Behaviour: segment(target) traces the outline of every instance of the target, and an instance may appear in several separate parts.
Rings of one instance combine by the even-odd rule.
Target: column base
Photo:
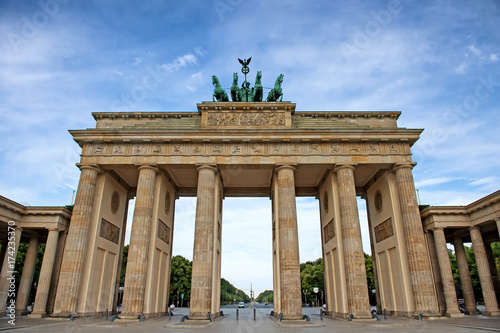
[[[53,313],[49,316],[55,318],[69,318],[71,315],[74,319],[75,318],[80,316],[75,312],[60,312],[58,313]]]
[[[27,318],[30,319],[39,319],[49,316],[47,313],[40,313],[32,312],[32,313],[27,315]]]
[[[281,320],[283,321],[294,320],[294,321],[299,320],[303,320],[304,318],[303,314],[299,315],[283,315]]]
[[[465,315],[463,313],[459,312],[455,313],[446,313],[445,316],[451,318],[463,318]]]
[[[197,321],[198,320],[208,320],[210,319],[208,315],[208,313],[191,313],[188,315],[188,319],[191,320]]]
[[[465,312],[463,312],[467,315],[480,315],[481,313],[478,309],[477,311],[477,307],[476,309],[470,309],[472,310],[465,309]]]
[[[414,312],[412,316],[418,318],[421,313],[422,315],[422,319],[427,320],[442,319],[446,316],[439,312],[429,311],[425,311],[421,312]]]
[[[142,316],[143,318],[145,317],[141,314],[124,314],[122,315],[118,315],[118,316],[117,320],[122,321],[139,321],[139,316]]]
[[[488,310],[481,313],[483,314],[481,315],[486,316],[500,316],[500,310],[495,310],[497,311],[493,310],[493,311]]]

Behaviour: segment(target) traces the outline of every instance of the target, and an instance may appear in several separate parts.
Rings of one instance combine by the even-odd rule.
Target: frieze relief
[[[222,112],[214,113],[207,113],[207,126],[236,126],[240,127],[253,126],[285,126],[285,112],[263,112],[255,113],[257,112],[233,113]]]
[[[320,142],[262,142],[258,143],[246,142],[236,143],[228,142],[195,143],[187,142],[181,142],[177,143],[145,143],[101,144],[88,144],[84,146],[83,155],[88,156],[164,156],[168,155],[193,156],[231,156],[235,155],[250,156],[287,156],[291,155],[306,156],[355,155],[410,155],[410,149],[408,144],[400,143],[372,143]]]
[[[374,228],[375,237],[376,243],[378,243],[394,235],[392,220],[391,217],[383,222],[376,226]]]
[[[157,232],[157,237],[167,244],[171,243],[170,242],[170,227],[165,224],[160,218],[159,220]]]
[[[108,221],[103,218],[101,220],[99,236],[103,238],[108,240],[116,244],[118,244],[120,236],[120,228],[117,226]]]

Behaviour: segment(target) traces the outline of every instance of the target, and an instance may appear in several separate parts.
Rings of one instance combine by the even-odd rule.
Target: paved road
[[[239,309],[239,317],[236,321],[236,308],[223,307],[225,317],[209,327],[188,328],[180,329],[172,328],[178,325],[182,314],[188,314],[188,308],[176,309],[174,318],[170,320],[166,317],[147,320],[142,323],[111,323],[103,318],[91,319],[78,319],[73,322],[64,322],[49,320],[29,320],[24,317],[18,318],[15,332],[38,332],[43,333],[47,332],[82,333],[86,332],[97,333],[114,331],[119,333],[136,332],[175,332],[184,333],[195,332],[200,333],[223,332],[296,332],[327,333],[336,332],[365,333],[369,332],[388,333],[396,332],[425,333],[454,333],[500,331],[500,318],[478,317],[466,317],[462,319],[445,319],[434,321],[418,321],[414,319],[396,318],[389,318],[380,322],[359,323],[326,318],[321,322],[318,308],[304,308],[303,313],[311,316],[311,323],[318,327],[310,327],[306,325],[298,327],[281,326],[267,316],[273,308],[264,306],[256,308],[256,320],[253,320],[253,307],[249,306],[243,309]],[[7,319],[0,319],[0,330],[14,328],[7,324]]]

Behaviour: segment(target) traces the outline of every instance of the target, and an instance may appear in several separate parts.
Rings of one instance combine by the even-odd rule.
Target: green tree
[[[34,301],[36,294],[36,286],[38,282],[40,272],[45,248],[45,243],[39,245],[37,251],[37,255],[33,277],[32,284],[32,288],[28,300],[28,304],[30,304]],[[17,256],[16,254],[15,271],[17,272],[15,276],[16,278],[16,290],[18,290],[24,266],[25,259],[28,247],[28,243],[20,243],[18,249]]]
[[[176,304],[177,297],[179,297],[179,303],[181,300],[181,295],[184,294],[184,302],[189,301],[190,299],[191,286],[192,268],[192,262],[182,256],[178,255],[172,258],[171,264],[170,287],[170,292],[169,297],[170,303]]]
[[[260,303],[267,302],[272,303],[274,302],[273,291],[274,290],[267,290],[261,293],[260,293],[256,299],[256,301]]]
[[[230,282],[223,278],[221,280],[221,293],[220,298],[222,306],[223,305],[227,304],[231,304],[235,299],[236,301],[237,302],[248,302],[250,301],[250,297],[243,291],[233,286]]]
[[[372,305],[376,305],[376,296],[377,295],[372,292],[375,288],[375,283],[373,265],[372,256],[368,255],[369,254],[364,253],[365,263],[367,282],[370,304]]]
[[[125,281],[125,276],[127,263],[128,255],[129,245],[125,245],[123,249],[123,258],[121,267],[120,280],[120,286],[123,286]]]
[[[323,261],[321,257],[315,261],[309,261],[305,263],[300,264],[301,287],[302,291],[308,290],[306,294],[307,303],[311,303],[316,301],[316,299],[320,299],[322,291],[324,294],[324,280]],[[314,292],[314,287],[317,287],[319,290],[317,296]],[[302,299],[304,302],[304,293],[302,293]]]

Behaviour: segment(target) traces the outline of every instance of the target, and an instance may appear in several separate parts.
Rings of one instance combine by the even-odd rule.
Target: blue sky
[[[216,74],[225,88],[230,86],[233,73],[241,69],[237,59],[252,57],[250,79],[260,69],[263,85],[269,87],[280,73],[284,74],[284,99],[297,103],[297,110],[397,110],[403,112],[398,122],[401,127],[426,129],[413,148],[414,160],[419,162],[413,173],[422,204],[455,205],[467,204],[500,188],[499,128],[500,118],[500,4],[491,0],[463,1],[245,1],[239,0],[191,1],[93,1],[73,0],[1,1],[0,6],[0,194],[27,205],[69,205],[80,173],[74,165],[79,159],[80,149],[66,130],[92,128],[95,124],[91,111],[139,111],[143,110],[196,111],[196,103],[212,99],[211,75]],[[252,281],[257,292],[272,288],[271,250],[269,199],[225,199],[222,274],[239,288],[248,288]],[[317,201],[312,199],[298,199],[301,262],[321,257]],[[190,198],[177,200],[174,253],[191,258],[195,200]],[[365,248],[368,244],[364,206],[359,202]],[[144,76],[155,77],[145,85]],[[240,239],[237,231],[247,227]]]

